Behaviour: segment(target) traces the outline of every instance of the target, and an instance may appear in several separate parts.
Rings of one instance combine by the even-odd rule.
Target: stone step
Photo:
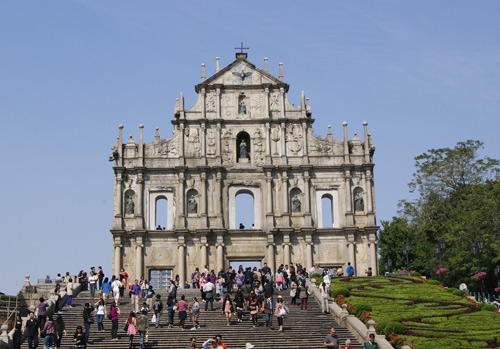
[[[178,289],[177,294],[177,300],[183,293],[189,303],[193,296],[197,297],[202,309],[199,318],[201,328],[194,331],[189,330],[192,326],[189,315],[184,329],[166,327],[168,317],[165,304],[168,294],[164,289],[156,292],[162,295],[164,305],[160,327],[156,328],[151,324],[149,331],[149,348],[184,348],[191,337],[196,336],[199,348],[206,339],[218,334],[222,335],[224,344],[230,349],[239,348],[245,348],[245,343],[250,342],[257,348],[321,348],[324,337],[328,334],[331,327],[336,327],[342,346],[347,338],[351,339],[354,349],[363,347],[346,328],[339,327],[330,315],[321,313],[321,308],[312,296],[308,299],[308,310],[300,310],[300,307],[291,307],[288,291],[279,292],[290,309],[289,316],[284,319],[284,332],[278,332],[277,317],[273,317],[273,331],[266,329],[263,313],[259,313],[259,326],[253,329],[248,310],[243,313],[243,322],[239,323],[234,313],[230,326],[227,326],[220,302],[214,301],[214,311],[204,311],[204,305],[201,301],[201,294],[199,289]],[[111,321],[105,318],[104,322],[105,332],[97,332],[97,324],[91,325],[90,338],[88,348],[129,348],[129,338],[123,330],[126,319],[131,309],[131,299],[126,295],[120,302],[121,314],[119,322],[118,341],[111,340]],[[83,325],[83,307],[86,302],[93,304],[98,300],[90,298],[90,292],[84,291],[73,299],[73,308],[63,308],[62,314],[69,336],[63,337],[62,348],[71,348],[76,326]],[[135,335],[133,342],[138,348],[139,336]],[[179,323],[178,314],[175,314],[175,325]],[[152,311],[148,315],[151,320]],[[27,347],[25,342],[23,348]]]

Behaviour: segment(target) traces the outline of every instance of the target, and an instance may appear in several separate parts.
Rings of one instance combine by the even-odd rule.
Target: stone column
[[[185,145],[184,136],[185,138],[184,129],[184,125],[182,122],[179,126],[179,130],[178,131],[180,136],[179,137],[179,155],[181,158],[182,160],[185,156],[184,145]],[[184,162],[182,161],[181,165],[184,165]]]
[[[179,235],[178,238],[178,272],[180,279],[180,283],[181,287],[183,287],[185,283],[185,247],[186,247],[184,235]]]
[[[143,238],[140,237],[136,238],[136,271],[135,269],[136,275],[135,279],[140,279],[141,276],[145,276],[143,274],[143,249],[144,245],[142,243],[142,239]]]
[[[200,129],[201,152],[201,156],[204,162],[206,161],[206,127],[205,122],[201,122]]]
[[[217,117],[220,118],[221,118],[221,111],[220,94],[221,90],[220,87],[217,87],[216,90],[216,109]]]
[[[346,207],[345,212],[345,218],[346,220],[345,225],[348,226],[353,226],[354,224],[353,214],[352,201],[351,177],[351,175],[350,168],[346,168],[344,173],[344,177],[345,195],[346,195],[345,200]]]
[[[224,246],[223,239],[223,235],[221,234],[217,234],[216,247],[216,270],[219,271],[223,266],[223,250]]]
[[[136,209],[137,207],[136,214],[136,229],[143,229],[144,224],[143,205],[143,176],[142,172],[138,172],[136,181],[138,190],[137,191],[137,202]]]
[[[283,122],[281,124],[281,155],[282,159],[286,159],[286,124],[287,123]],[[285,164],[286,162],[286,160],[282,160],[282,163]]]
[[[281,107],[280,105],[281,113],[281,118],[285,118],[285,94],[284,89],[282,86],[280,89],[280,101]]]
[[[118,277],[121,267],[122,245],[119,240],[121,240],[121,238],[115,238],[114,251],[113,276],[114,275]]]
[[[350,237],[348,237],[348,254],[349,258],[348,262],[350,262],[352,266],[353,266],[355,271],[355,275],[353,276],[357,276],[358,271],[357,270],[356,264],[355,249],[356,244],[354,240],[354,236]]]
[[[265,90],[264,104],[265,112],[264,117],[268,118],[272,117],[270,116],[269,105],[269,93],[270,91],[268,87],[266,87]]]
[[[304,122],[302,122],[302,128],[303,146],[303,154],[304,162],[307,163],[308,163],[308,148],[307,129],[307,124],[304,120]]]
[[[213,195],[217,196],[214,199],[215,203],[216,217],[216,224],[217,228],[222,228],[223,226],[223,220],[222,218],[223,216],[221,199],[222,197],[221,193],[222,185],[222,177],[221,168],[217,169],[216,180],[215,194]]]
[[[122,186],[122,176],[121,172],[117,172],[116,174],[115,181],[115,202],[114,213],[115,211],[114,217],[113,228],[116,229],[120,229],[122,228],[123,206],[122,197],[123,199]]]
[[[369,243],[370,245],[370,262],[372,269],[373,276],[377,276],[378,275],[377,264],[376,242],[376,241],[370,239]],[[375,239],[375,237],[372,238]]]
[[[366,180],[365,178],[366,186],[366,192],[367,208],[367,212],[372,213],[373,211],[372,191],[372,178],[371,169],[366,169]]]
[[[282,214],[288,214],[289,210],[288,187],[288,182],[287,171],[283,171],[281,181],[282,179]]]
[[[207,242],[207,238],[206,234],[202,234],[200,237],[200,243],[201,251],[200,256],[201,254],[201,260],[199,264],[200,270],[202,270],[206,264],[207,266],[208,264],[207,253],[207,249],[208,245]]]
[[[202,228],[206,228],[207,226],[207,207],[206,202],[207,204],[206,185],[206,174],[205,172],[201,172],[200,178],[201,184],[201,190],[200,205],[201,219],[200,223]]]
[[[266,146],[266,164],[270,164],[271,162],[271,146],[270,141],[271,143],[270,137],[270,133],[271,131],[269,122],[266,122],[265,124],[265,128],[266,140],[265,138]]]
[[[216,156],[220,161],[221,153],[221,126],[220,122],[217,122],[216,127]],[[218,162],[219,164],[219,161]]]
[[[304,218],[305,216],[304,224],[307,228],[308,227],[312,226],[312,220],[310,196],[310,180],[309,171],[304,171],[303,177],[304,183],[304,211],[305,209]]]
[[[179,172],[178,175],[177,196],[177,209],[179,213],[177,218],[176,227],[177,228],[184,228],[185,226],[185,212],[184,195],[185,197],[184,188],[184,172]]]
[[[205,119],[206,117],[206,105],[205,101],[206,97],[206,92],[205,88],[202,88],[200,92],[201,104],[201,118]],[[181,285],[182,288],[185,285]]]
[[[306,252],[306,258],[305,265],[307,272],[313,266],[312,253],[312,242],[308,241],[305,242]]]
[[[275,265],[274,256],[275,256],[274,251],[274,239],[272,235],[268,235],[267,250],[267,263],[273,274],[277,271],[275,269]]]
[[[283,264],[285,265],[289,265],[290,263],[290,238],[289,233],[283,233]]]

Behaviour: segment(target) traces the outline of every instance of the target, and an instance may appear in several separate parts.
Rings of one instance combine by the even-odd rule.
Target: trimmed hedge
[[[319,278],[322,276],[318,273],[312,273],[314,274],[310,275],[310,278]]]
[[[332,289],[330,294],[332,298],[337,298],[337,296],[342,295],[345,297],[349,297],[350,296],[350,292],[348,289],[344,288],[335,288],[333,289]]]
[[[373,311],[372,310],[372,308],[370,305],[361,303],[359,304],[355,304],[355,310],[354,315],[358,316],[363,310],[369,312]]]
[[[432,280],[428,280],[427,279],[426,284],[435,285],[439,285],[441,284],[440,281],[431,279]]]
[[[391,333],[400,334],[405,334],[405,328],[403,324],[396,322],[389,322],[385,325],[384,329],[384,333],[387,338]]]
[[[483,309],[481,310],[488,311],[493,311],[497,310],[496,306],[491,304],[488,304],[480,303],[485,305],[481,307]]]
[[[390,320],[383,320],[378,323],[377,324],[375,328],[377,334],[381,335],[384,334],[384,331],[387,324],[391,322]]]
[[[418,272],[414,271],[412,272],[410,272],[410,276],[414,277],[418,276],[422,276],[422,274]]]
[[[466,293],[464,290],[455,289],[454,291],[453,289],[453,294],[460,297],[464,297]]]

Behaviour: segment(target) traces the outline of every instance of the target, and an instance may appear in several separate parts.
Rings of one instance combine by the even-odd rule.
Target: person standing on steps
[[[168,327],[171,328],[174,326],[174,319],[177,301],[176,300],[174,295],[173,297],[170,293],[167,300],[168,320]]]
[[[225,313],[227,326],[229,326],[231,321],[232,313],[234,310],[232,302],[229,294],[226,294],[224,301],[222,304],[222,311],[224,315]]]
[[[38,342],[38,338],[40,330],[40,323],[38,319],[34,317],[34,312],[30,311],[28,320],[26,321],[25,326],[22,333],[25,338],[27,338],[28,342],[28,348],[30,349],[37,348],[39,343]]]
[[[264,312],[265,316],[266,326],[268,330],[272,330],[272,324],[273,316],[275,308],[275,304],[272,295],[271,295],[265,300],[264,305]]]
[[[56,319],[55,322],[56,330],[55,347],[56,349],[60,349],[61,345],[62,337],[67,335],[67,332],[65,328],[65,324],[61,315],[59,314]]]
[[[135,314],[132,310],[132,313],[131,311],[127,320],[127,330],[126,332],[129,337],[129,349],[131,349],[133,346],[133,338],[136,333],[136,319]]]
[[[107,313],[105,303],[103,299],[100,299],[99,301],[94,304],[94,308],[97,308],[96,319],[98,328],[98,332],[104,331],[104,327],[103,322],[104,318]]]
[[[73,279],[71,278],[70,277],[66,286],[67,297],[66,304],[67,307],[70,308],[72,307],[73,288]]]
[[[287,316],[288,312],[288,308],[284,305],[282,296],[281,295],[277,297],[276,314],[278,322],[280,332],[283,332],[283,319]]]
[[[330,291],[325,282],[322,282],[320,289],[321,293],[321,302],[322,312],[326,314],[330,313],[329,312],[328,310],[329,308],[328,303],[329,291]]]
[[[111,287],[113,294],[114,299],[117,306],[119,305],[119,301],[121,292],[122,284],[114,275],[112,278]]]
[[[40,301],[37,306],[38,311],[37,312],[37,316],[40,322],[40,328],[43,328],[45,324],[47,312],[47,309],[49,306],[48,302],[43,298],[45,297],[40,297],[39,300]]]
[[[196,297],[194,297],[192,298],[193,304],[190,306],[191,310],[193,326],[191,329],[191,330],[195,330],[200,328],[199,321],[200,306],[198,302]]]
[[[186,347],[185,349],[197,349],[198,347],[196,345],[196,337],[191,337],[189,343]]]
[[[73,337],[74,345],[73,349],[84,349],[86,345],[85,340],[85,335],[82,330],[82,326],[77,326],[76,329],[76,331]]]
[[[147,316],[147,313],[144,309],[136,320],[137,330],[139,333],[140,337],[139,348],[142,349],[144,348],[145,340],[145,339],[148,334],[149,330],[148,328],[149,320]]]
[[[207,311],[208,307],[208,303],[210,303],[211,311],[213,311],[214,310],[213,305],[213,301],[215,285],[212,283],[210,279],[207,279],[207,280],[203,287],[203,290],[205,294],[205,301],[206,299],[205,307],[205,311]]]
[[[158,328],[160,323],[160,316],[163,308],[163,304],[161,300],[161,296],[159,293],[156,297],[156,299],[153,304],[152,309],[153,307],[154,315],[156,320],[155,325],[156,328]]]
[[[184,329],[185,321],[187,317],[187,314],[188,304],[185,300],[185,295],[182,295],[180,300],[177,305],[178,309],[178,314],[180,322],[179,323],[179,327],[180,329]]]
[[[111,282],[110,284],[108,277],[104,278],[103,282],[101,286],[102,299],[103,299],[105,303],[110,295],[111,291]]]
[[[307,285],[306,284],[305,280],[303,280],[300,287],[299,287],[301,303],[300,308],[303,309],[307,310],[307,303],[309,294],[309,290]]]
[[[132,296],[132,308],[136,313],[139,312],[139,299],[140,297],[141,289],[138,283],[138,282],[137,278],[134,283],[131,287],[130,291]]]
[[[116,305],[117,304],[113,303],[112,304],[109,311],[111,322],[112,320],[111,336],[112,340],[118,340],[117,334],[118,332],[118,325],[120,310]]]
[[[94,271],[91,271],[88,279],[90,290],[91,295],[92,299],[94,299],[98,278]]]
[[[90,325],[95,322],[94,321],[92,317],[92,313],[95,309],[91,307],[89,303],[85,303],[83,311],[83,317],[85,329],[85,343],[88,343],[90,332]]]
[[[56,327],[54,322],[51,316],[46,316],[46,322],[42,330],[43,331],[45,331],[45,337],[43,341],[43,348],[45,349],[49,348],[52,349],[55,343],[56,333]]]
[[[297,303],[297,297],[298,289],[296,281],[295,283],[295,278],[291,281],[290,292],[290,297],[292,297],[291,302],[291,306],[297,306],[296,301]]]
[[[246,303],[242,291],[239,289],[238,289],[235,295],[234,299],[234,303],[236,307],[238,322],[238,323],[242,322],[243,311],[244,311]]]
[[[258,324],[258,311],[259,303],[256,295],[254,290],[251,290],[249,295],[248,297],[248,301],[250,312],[250,318],[252,322],[254,328],[259,325]]]
[[[345,342],[345,346],[341,349],[353,349],[351,342],[350,338],[349,340],[348,338]]]
[[[337,335],[336,336],[336,332],[335,328],[331,328],[330,333],[330,334],[326,336],[324,340],[323,347],[337,349],[339,349],[339,339]]]

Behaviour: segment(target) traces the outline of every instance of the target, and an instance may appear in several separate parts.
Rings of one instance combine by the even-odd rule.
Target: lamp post
[[[495,276],[496,274],[497,282],[497,287],[500,287],[500,265],[497,265],[494,270]]]
[[[443,252],[446,246],[445,241],[446,240],[442,239],[435,245],[435,250],[439,257],[440,264],[440,268],[443,268],[442,257]],[[443,281],[443,275],[441,274],[440,273],[441,285],[444,286]]]
[[[406,258],[406,262],[407,272],[409,272],[409,260],[408,256],[411,248],[410,242],[407,242],[403,249],[403,254],[404,254]]]
[[[480,236],[475,243],[474,241],[471,246],[471,250],[473,255],[478,259],[478,273],[481,272],[481,255],[484,248],[484,239]],[[481,278],[480,283],[480,289],[481,293],[480,294],[479,301],[482,302],[483,300],[483,281]]]
[[[389,258],[388,257],[386,264],[385,263],[386,271],[389,272],[390,272],[392,267],[392,260]]]

